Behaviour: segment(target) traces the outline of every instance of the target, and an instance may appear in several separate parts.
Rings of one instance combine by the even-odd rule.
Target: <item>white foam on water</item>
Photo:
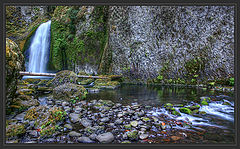
[[[208,106],[206,105],[200,107],[199,111],[204,111],[208,114],[206,115],[213,115],[222,119],[230,121],[234,121],[234,117],[232,114],[234,111],[234,103],[226,100],[224,102],[226,101],[232,104],[230,105],[225,105],[221,104],[223,103],[222,101],[218,101],[210,103],[209,104]],[[226,127],[218,125],[213,124],[211,120],[212,119],[206,119],[203,117],[198,117],[183,113],[182,113],[178,110],[181,108],[177,107],[174,107],[177,112],[181,113],[181,116],[175,116],[171,114],[164,108],[157,108],[150,112],[149,113],[154,116],[158,116],[162,114],[168,115],[171,118],[176,118],[176,120],[181,120],[191,122],[193,126],[201,125],[202,126],[212,126],[222,128],[226,128]],[[184,129],[185,128],[179,127],[177,128],[182,129]]]
[[[209,103],[209,105],[201,106],[202,107],[198,110],[200,111],[204,111],[208,114],[218,116],[216,117],[221,117],[223,119],[228,120],[233,122],[234,120],[234,116],[229,113],[233,113],[234,111],[234,107],[227,105],[223,105],[219,103],[213,102],[214,103]]]

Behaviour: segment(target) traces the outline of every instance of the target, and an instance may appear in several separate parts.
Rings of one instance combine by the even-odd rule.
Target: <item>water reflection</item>
[[[183,103],[191,101],[199,101],[200,96],[208,96],[219,95],[224,94],[216,91],[212,92],[209,92],[212,90],[207,89],[203,89],[195,87],[173,86],[158,86],[136,85],[125,85],[127,84],[123,85],[119,88],[115,90],[107,90],[101,91],[98,93],[88,94],[86,98],[90,100],[95,99],[111,100],[115,102],[119,102],[125,104],[129,104],[136,101],[141,104],[150,105],[160,105],[168,102],[172,103],[177,104]]]

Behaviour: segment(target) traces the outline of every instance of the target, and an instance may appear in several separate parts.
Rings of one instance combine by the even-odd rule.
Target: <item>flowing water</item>
[[[155,116],[166,115],[171,118],[184,121],[188,121],[194,126],[190,129],[186,129],[185,127],[180,127],[176,126],[177,129],[185,132],[189,131],[189,135],[191,135],[192,131],[198,130],[196,131],[204,130],[203,137],[205,140],[210,140],[208,143],[212,141],[213,143],[220,142],[234,142],[234,93],[216,91],[208,90],[204,90],[201,88],[191,87],[157,86],[130,85],[129,85],[122,85],[119,89],[115,90],[104,90],[97,93],[88,94],[87,97],[90,100],[96,99],[111,100],[115,102],[119,102],[126,105],[130,105],[134,102],[147,106],[153,107],[148,112],[149,115]],[[190,105],[195,103],[199,103],[202,96],[207,96],[214,100],[209,105],[201,106],[200,111],[204,111],[208,114],[204,115],[190,115],[182,113],[178,110],[181,108],[176,105],[182,104],[185,105]],[[177,106],[173,106],[182,116],[177,116],[173,115],[161,105],[166,103],[171,103]],[[228,102],[230,105],[223,105],[223,102]],[[196,138],[196,143],[198,140]]]
[[[40,25],[36,31],[31,41],[30,48],[28,49],[29,55],[29,60],[26,67],[28,72],[44,73],[48,70],[46,70],[49,56],[50,40],[50,32],[51,20],[49,20],[49,21]],[[30,78],[28,77],[23,77],[26,78]]]

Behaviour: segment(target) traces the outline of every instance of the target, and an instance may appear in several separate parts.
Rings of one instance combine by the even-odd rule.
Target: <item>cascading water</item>
[[[28,72],[31,72],[42,73],[46,72],[46,67],[48,62],[50,43],[50,32],[51,20],[49,20],[49,21],[40,25],[36,31],[34,36],[30,45],[29,52],[29,61],[27,69]]]

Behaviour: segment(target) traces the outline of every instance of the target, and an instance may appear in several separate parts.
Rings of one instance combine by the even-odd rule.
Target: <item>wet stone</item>
[[[64,107],[69,105],[69,103],[65,101],[63,102],[62,103],[63,108]]]
[[[53,105],[54,104],[53,101],[47,101],[48,106],[49,105]]]
[[[81,119],[80,123],[85,127],[93,126],[92,125],[92,121],[88,119],[84,118],[82,119]]]
[[[120,118],[121,117],[123,117],[123,115],[124,114],[120,113],[116,116]]]
[[[133,121],[129,124],[132,124],[130,125],[134,127],[138,126],[138,122],[137,121]]]
[[[28,135],[35,138],[39,136],[37,131],[35,130],[30,130],[26,131],[30,134]]]
[[[123,120],[121,119],[117,119],[115,122],[116,125],[119,125],[123,123]]]
[[[26,143],[31,144],[35,144],[39,142],[35,141],[26,141],[28,142],[23,142]]]
[[[131,143],[130,141],[126,140],[122,142],[120,142],[124,144]]]
[[[69,124],[65,124],[64,127],[71,130],[74,128]]]
[[[94,143],[94,141],[93,141],[88,137],[79,137],[77,140],[78,142],[83,143]]]
[[[107,122],[111,120],[107,117],[100,119],[101,122]]]
[[[20,114],[18,114],[15,118],[16,120],[23,121],[24,120],[24,116],[27,114],[24,112]]]
[[[45,142],[48,143],[53,143],[57,140],[53,138],[48,138],[50,139],[46,139]]]
[[[78,122],[80,119],[80,115],[75,113],[72,113],[68,116],[70,117],[70,121],[74,123]]]
[[[54,102],[56,103],[54,104],[61,105],[62,105],[62,102],[58,100]]]
[[[97,136],[96,134],[91,134],[89,137],[90,139],[95,140]]]
[[[122,137],[124,139],[128,139],[127,133],[124,133]]]
[[[113,141],[114,139],[114,137],[112,133],[110,132],[106,132],[108,133],[104,133],[97,136],[96,139],[101,143],[109,143]]]
[[[70,131],[68,135],[71,137],[80,137],[81,135],[82,134],[75,132],[77,131],[71,131],[71,133]]]
[[[138,137],[143,140],[144,139],[148,138],[148,134],[142,134]]]
[[[117,107],[121,107],[123,105],[120,103],[116,103],[115,106]]]

